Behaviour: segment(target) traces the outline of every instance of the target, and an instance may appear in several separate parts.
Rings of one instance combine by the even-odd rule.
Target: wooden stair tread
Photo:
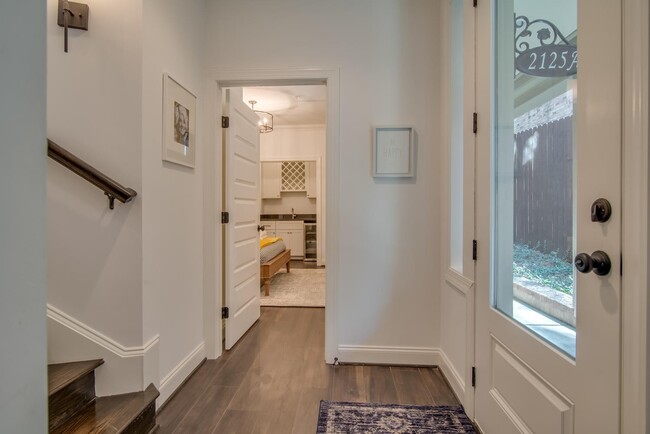
[[[94,402],[50,433],[63,434],[78,433],[109,434],[122,432],[155,401],[160,394],[153,384],[144,391],[96,398]]]
[[[100,359],[93,360],[76,362],[54,364],[48,365],[48,398],[68,385],[92,371],[105,362]]]

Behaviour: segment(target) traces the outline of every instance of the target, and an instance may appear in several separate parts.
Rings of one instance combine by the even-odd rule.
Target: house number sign
[[[518,71],[528,75],[540,77],[561,77],[577,75],[578,59],[577,47],[569,42],[556,26],[549,21],[541,19],[531,20],[524,16],[515,17],[515,66]],[[533,30],[536,30],[536,37],[539,45],[531,48],[531,41],[533,34]]]

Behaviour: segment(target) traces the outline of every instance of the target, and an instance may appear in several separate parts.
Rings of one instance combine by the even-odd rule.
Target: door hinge
[[[476,367],[473,366],[472,368],[471,379],[471,383],[472,387],[476,387]]]
[[[478,130],[478,115],[475,111],[475,113],[473,113],[473,125],[472,129],[474,134],[477,134]]]
[[[473,240],[472,243],[472,258],[475,262],[477,259],[477,251],[478,245],[477,240]]]
[[[226,224],[229,223],[229,212],[222,212],[221,215],[221,222],[222,224]]]
[[[221,123],[222,128],[229,128],[229,117],[225,116],[222,116],[222,125]]]
[[[228,319],[229,317],[229,308],[227,307],[222,307],[222,311],[221,315],[222,319]]]
[[[477,8],[475,7],[477,7],[478,0],[473,0],[473,7]]]

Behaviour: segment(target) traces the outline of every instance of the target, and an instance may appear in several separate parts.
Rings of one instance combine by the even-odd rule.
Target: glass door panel
[[[576,295],[572,259],[575,253],[576,115],[578,54],[577,47],[577,0],[548,1],[530,0],[496,2],[496,22],[494,39],[495,97],[495,136],[492,160],[494,177],[493,181],[492,304],[500,311],[573,358],[576,353]]]

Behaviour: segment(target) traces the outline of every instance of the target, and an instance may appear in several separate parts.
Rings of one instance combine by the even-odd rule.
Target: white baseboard
[[[363,346],[343,345],[339,345],[338,348],[339,361],[345,363],[389,364],[394,365],[408,365],[435,366],[440,363],[440,350],[436,348],[416,347]]]
[[[158,378],[158,347],[159,339],[157,335],[142,347],[126,347],[66,314],[53,306],[47,305],[48,363],[61,363],[94,359],[102,359],[106,362],[95,371],[96,391],[97,396],[105,396],[143,390],[151,382],[158,386],[157,381],[149,381]]]
[[[461,376],[455,367],[451,362],[443,350],[440,350],[440,362],[438,366],[449,383],[452,389],[460,401],[464,404],[465,396],[465,382],[463,376]]]
[[[169,373],[161,380],[159,391],[160,391],[160,395],[157,401],[157,406],[159,409],[171,395],[206,357],[205,343],[202,342],[188,355]]]

